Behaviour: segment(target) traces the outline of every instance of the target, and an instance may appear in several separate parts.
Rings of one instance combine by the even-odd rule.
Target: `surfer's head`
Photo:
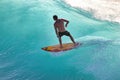
[[[57,20],[58,18],[57,14],[56,16],[55,14],[53,17],[54,20]]]

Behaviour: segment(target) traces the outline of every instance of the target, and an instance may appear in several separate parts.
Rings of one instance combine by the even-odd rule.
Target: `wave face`
[[[67,3],[74,7],[83,9],[92,13],[93,13],[94,17],[99,19],[111,21],[120,23],[120,0],[83,0],[85,1],[81,0],[65,0],[66,2]]]
[[[84,11],[83,8],[76,8],[68,5],[68,3],[71,4],[71,3],[67,1],[67,5],[63,0],[0,0],[0,80],[119,80],[120,78],[120,67],[119,69],[120,63],[120,24],[112,22],[107,21],[103,21],[92,17],[97,12],[96,8],[99,9],[98,6],[101,1],[103,8],[106,2],[102,0],[94,3],[94,5],[90,0],[87,2],[86,0],[82,1],[83,7],[88,8],[85,4],[91,3],[89,8],[90,10],[95,10],[91,13]],[[58,44],[58,40],[55,34],[53,24],[54,22],[52,18],[55,13],[60,18],[64,18],[69,20],[70,22],[68,25],[67,30],[72,34],[76,41],[82,43],[82,45],[72,50],[67,51],[58,53],[52,53],[41,50],[41,48],[46,46]],[[63,35],[62,39],[64,44],[65,43],[71,42],[69,38]],[[108,8],[111,3],[109,0],[107,7]],[[112,12],[113,20],[115,20],[115,17]],[[101,13],[99,17],[103,16],[106,17]],[[115,6],[113,3],[113,11]],[[91,5],[95,7],[92,9]],[[109,15],[108,19],[112,17]],[[120,19],[119,16],[116,20]],[[116,4],[118,2],[112,2]],[[73,5],[77,7],[79,5]]]

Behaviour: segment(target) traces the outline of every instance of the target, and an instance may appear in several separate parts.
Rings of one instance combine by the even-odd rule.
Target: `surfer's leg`
[[[73,38],[71,34],[69,36],[71,40],[74,44],[76,43]]]
[[[64,47],[62,45],[62,40],[60,36],[59,38],[60,48]]]
[[[65,31],[64,34],[65,35],[70,37],[71,41],[75,44],[75,42],[71,34],[69,33],[71,32]]]

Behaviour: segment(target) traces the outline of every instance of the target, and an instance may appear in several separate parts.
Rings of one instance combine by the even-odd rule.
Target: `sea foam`
[[[120,23],[120,0],[65,0],[65,2],[73,7],[83,9],[90,12],[94,15],[94,17],[98,19],[111,21]]]

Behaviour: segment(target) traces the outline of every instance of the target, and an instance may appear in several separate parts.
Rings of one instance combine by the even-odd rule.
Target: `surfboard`
[[[79,43],[74,44],[72,43],[64,43],[63,45],[63,49],[62,47],[61,49],[59,44],[45,47],[41,48],[43,50],[51,52],[58,52],[70,50],[74,48],[75,48],[81,44]]]

